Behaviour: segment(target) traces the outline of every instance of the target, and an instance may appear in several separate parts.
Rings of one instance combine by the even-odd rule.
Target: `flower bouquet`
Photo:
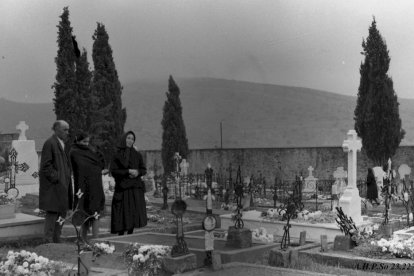
[[[163,271],[162,262],[163,258],[169,255],[171,251],[171,247],[167,246],[159,245],[141,245],[134,243],[135,244],[130,244],[123,254],[124,260],[127,264],[128,270],[129,275],[147,275],[145,276],[161,275]]]
[[[38,255],[25,250],[21,250],[20,252],[9,251],[5,259],[0,264],[0,275],[7,275],[24,276],[29,275],[40,276],[59,275],[63,275],[71,270],[71,267],[61,262],[52,261],[47,258]]]

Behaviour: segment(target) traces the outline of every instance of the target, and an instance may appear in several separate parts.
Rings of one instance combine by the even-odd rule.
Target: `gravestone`
[[[383,180],[385,173],[383,170],[384,169],[380,166],[378,166],[373,168],[375,178],[378,190],[378,196],[379,200],[383,200],[382,199],[381,193],[383,185]]]
[[[401,195],[403,188],[403,180],[408,180],[411,173],[411,169],[407,164],[403,164],[399,166],[398,171],[399,179],[397,187],[397,195]],[[409,186],[409,182],[406,182],[407,187]]]
[[[339,203],[339,199],[342,195],[346,188],[346,183],[345,179],[347,178],[347,171],[342,167],[338,167],[334,173],[333,172],[333,176],[335,180],[334,184],[332,186],[332,195],[333,199],[332,204],[332,210],[335,210]]]
[[[348,176],[348,174],[346,170],[345,171],[343,167],[338,167],[336,171],[333,174],[333,176],[335,180],[335,184],[338,184],[338,191],[340,196],[343,194],[347,186],[346,180]]]
[[[352,218],[356,225],[362,223],[361,208],[361,199],[359,195],[359,191],[356,184],[357,168],[357,152],[361,150],[362,146],[361,140],[357,138],[357,134],[355,130],[349,130],[347,134],[347,139],[344,141],[342,146],[344,150],[348,155],[348,183],[347,187],[344,192],[339,201],[339,205],[347,216]]]
[[[12,148],[14,148],[17,153],[16,159],[18,170],[15,176],[15,181],[16,187],[19,191],[19,197],[26,195],[28,193],[37,193],[39,188],[38,167],[39,162],[38,155],[35,149],[35,140],[27,140],[26,136],[26,132],[30,127],[22,120],[15,128],[20,131],[20,134],[18,140],[12,140]]]
[[[190,163],[185,160],[187,159],[182,159],[182,162],[180,164],[181,173],[183,176],[187,176],[188,174],[189,164]]]
[[[312,195],[316,193],[316,183],[318,179],[313,176],[313,171],[314,169],[311,165],[308,169],[309,172],[309,176],[305,178],[304,185],[302,192],[302,195],[303,193],[305,199],[309,199]]]

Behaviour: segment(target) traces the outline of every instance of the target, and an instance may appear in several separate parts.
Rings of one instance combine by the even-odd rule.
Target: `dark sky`
[[[167,79],[171,73],[175,78],[194,77],[211,77],[314,88],[349,95],[356,95],[359,83],[359,66],[363,57],[360,53],[362,39],[367,37],[373,14],[377,21],[377,26],[387,43],[391,58],[390,75],[394,81],[394,88],[400,98],[414,98],[414,1],[332,0],[271,0],[267,1],[215,0],[58,0],[0,0],[0,96],[17,101],[36,102],[51,102],[53,97],[51,86],[55,80],[56,68],[54,61],[57,51],[57,25],[64,6],[69,6],[71,24],[80,46],[87,49],[91,65],[92,37],[97,22],[103,22],[108,32],[118,73],[122,84],[141,79]]]

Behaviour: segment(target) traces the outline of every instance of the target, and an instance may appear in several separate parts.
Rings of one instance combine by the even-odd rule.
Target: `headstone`
[[[361,140],[357,139],[357,134],[355,130],[350,130],[347,134],[347,139],[343,143],[343,147],[344,151],[348,153],[348,184],[343,195],[341,197],[339,201],[339,205],[347,216],[352,218],[356,225],[362,223],[361,208],[361,199],[359,195],[359,191],[356,184],[357,166],[357,152],[361,150],[362,145]]]
[[[332,248],[336,251],[347,251],[355,247],[355,244],[351,238],[352,237],[347,236],[339,235],[335,237],[334,242],[334,248]]]
[[[187,159],[182,159],[181,163],[180,164],[181,173],[183,176],[187,176],[188,175],[189,163],[185,160]]]
[[[313,176],[313,171],[314,169],[311,165],[308,169],[309,173],[309,176],[305,178],[304,185],[302,192],[304,195],[305,193],[304,197],[305,199],[316,193],[316,183],[318,179]],[[306,195],[307,194],[309,195]]]
[[[343,167],[338,167],[336,171],[333,174],[334,180],[335,178],[335,183],[337,186],[337,191],[340,196],[339,197],[343,194],[345,190],[347,185],[345,179],[346,179],[348,175],[346,169],[345,171]]]
[[[399,166],[398,171],[398,172],[400,179],[404,179],[406,175],[410,175],[411,173],[411,169],[407,164],[403,164]]]
[[[380,166],[378,166],[373,168],[374,174],[376,181],[376,182],[378,189],[378,196],[380,200],[382,199],[381,192],[383,185],[383,180],[385,173],[383,170],[384,169]]]
[[[228,234],[227,239],[226,246],[236,248],[244,248],[251,247],[252,243],[252,233],[250,229],[244,228],[239,229],[234,227],[235,226],[230,226],[228,230]]]
[[[25,132],[30,128],[22,120],[16,127],[16,129],[20,130],[20,135],[18,140],[12,140],[12,148],[14,148],[17,153],[16,160],[18,167],[15,180],[16,187],[19,191],[19,197],[23,196],[27,193],[37,193],[39,185],[38,178],[38,166],[39,162],[38,155],[35,149],[35,140],[27,140]]]
[[[399,166],[398,171],[399,179],[397,187],[397,195],[401,195],[404,187],[403,186],[403,181],[408,179],[411,173],[411,169],[407,164],[403,164]],[[406,182],[407,187],[409,183],[410,182]]]

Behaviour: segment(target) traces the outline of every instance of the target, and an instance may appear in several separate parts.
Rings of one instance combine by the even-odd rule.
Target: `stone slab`
[[[16,218],[4,219],[0,220],[0,240],[10,240],[18,238],[33,237],[42,237],[44,229],[44,218],[39,217],[25,214],[21,213],[16,213]]]

